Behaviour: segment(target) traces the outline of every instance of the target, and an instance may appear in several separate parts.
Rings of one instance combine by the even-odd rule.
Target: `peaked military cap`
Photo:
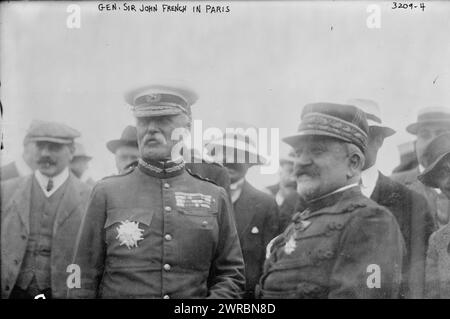
[[[39,120],[34,120],[31,124],[27,132],[25,139],[31,142],[41,141],[45,141],[62,144],[70,144],[74,142],[74,139],[81,136],[80,132],[64,124],[56,122],[52,122]]]
[[[191,105],[195,103],[198,98],[195,92],[187,88],[162,85],[150,85],[138,89],[132,90],[125,94],[125,99],[128,104],[132,106],[134,115],[136,117],[160,116],[167,115],[175,115],[184,113],[191,117]]]
[[[365,114],[363,111],[352,105],[323,102],[304,105],[301,117],[301,122],[296,133],[281,139],[288,144],[294,146],[298,139],[305,136],[326,136],[335,138],[356,145],[364,152],[367,146],[368,138],[368,125]]]

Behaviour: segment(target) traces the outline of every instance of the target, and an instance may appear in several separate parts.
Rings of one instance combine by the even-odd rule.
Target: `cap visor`
[[[133,113],[135,117],[151,117],[166,116],[182,114],[182,113],[187,114],[180,109],[176,108],[170,108],[172,109],[158,110],[154,110],[138,111],[134,111]]]
[[[28,140],[32,142],[44,141],[49,142],[61,144],[69,144],[73,143],[73,139],[68,139],[53,137],[29,137]]]
[[[346,139],[341,136],[327,132],[322,131],[318,130],[304,130],[304,131],[282,138],[282,141],[291,146],[295,146],[299,139],[303,137],[312,136],[323,136],[335,138],[345,142],[352,143],[354,143],[348,139]]]

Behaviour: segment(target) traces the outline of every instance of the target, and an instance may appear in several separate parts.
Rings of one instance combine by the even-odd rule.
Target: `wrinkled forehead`
[[[190,121],[190,117],[183,113],[179,113],[181,114],[171,114],[148,116],[143,116],[135,117],[138,124],[141,123],[148,123],[152,121],[161,122],[185,123],[191,122]]]
[[[34,144],[38,149],[46,148],[50,149],[54,149],[57,150],[62,149],[65,147],[70,147],[68,146],[73,144],[66,144],[53,142],[47,141],[35,141]]]

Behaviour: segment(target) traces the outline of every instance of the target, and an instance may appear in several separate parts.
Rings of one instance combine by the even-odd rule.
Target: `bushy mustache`
[[[299,167],[294,169],[294,176],[298,178],[299,177],[302,175],[306,175],[312,177],[319,176],[319,174],[318,170],[312,167],[305,168]]]
[[[42,157],[36,162],[39,164],[45,164],[56,165],[56,162],[49,157]]]

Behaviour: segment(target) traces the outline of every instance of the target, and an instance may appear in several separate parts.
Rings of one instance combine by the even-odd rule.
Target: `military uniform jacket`
[[[257,294],[263,298],[396,298],[399,291],[404,244],[400,230],[394,216],[387,210],[361,194],[359,187],[355,186],[349,189],[332,194],[313,203],[304,211],[296,214],[286,231],[268,245],[268,257],[264,266],[264,271]]]
[[[26,251],[28,237],[30,233],[30,211],[31,191],[33,174],[25,177],[15,178],[1,184],[2,204],[1,244],[2,248],[1,252],[2,298],[8,298],[16,282]],[[51,286],[53,298],[65,298],[67,294],[66,280],[68,275],[67,266],[71,263],[74,251],[74,246],[76,238],[89,196],[90,189],[72,174],[70,174],[64,194],[59,205],[53,230],[51,253]]]
[[[429,237],[432,233],[434,229],[434,222],[431,216],[429,207],[425,198],[421,195],[394,181],[380,173],[374,190],[371,196],[372,200],[388,209],[393,214],[397,221],[405,241],[407,255],[403,263],[403,279],[401,291],[401,297],[406,298],[424,298],[425,276],[425,263]]]
[[[69,290],[69,297],[80,298],[238,298],[242,295],[244,283],[244,265],[230,202],[224,189],[209,182],[190,175],[184,168],[184,163],[169,162],[165,164],[153,165],[140,161],[139,165],[126,174],[103,179],[94,188],[79,237],[74,262],[82,268],[81,287]],[[126,243],[127,237],[134,236],[135,240]]]
[[[234,204],[235,219],[245,263],[246,285],[246,298],[252,298],[253,296],[255,287],[258,282],[262,272],[267,244],[280,233],[279,228],[279,216],[277,204],[271,196],[256,189],[245,180],[238,200]]]

